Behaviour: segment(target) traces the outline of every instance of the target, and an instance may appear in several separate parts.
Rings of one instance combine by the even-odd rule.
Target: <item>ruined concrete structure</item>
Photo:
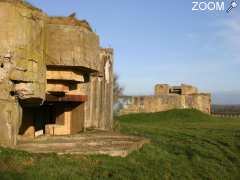
[[[50,135],[67,135],[82,132],[87,128],[94,128],[108,130],[112,128],[113,121],[112,114],[112,102],[113,90],[112,86],[113,78],[113,50],[101,48],[99,44],[99,38],[86,21],[82,21],[72,17],[49,17],[39,9],[35,8],[21,0],[0,0],[0,91],[0,144],[9,145],[15,145],[17,140],[18,135],[33,137],[42,133]]]
[[[198,92],[197,88],[193,87],[194,86],[182,84],[181,86],[170,86],[166,84],[159,84],[155,86],[155,95],[151,96],[139,96],[131,97],[130,99],[120,112],[121,115],[126,114],[132,113],[149,112],[156,112],[165,111],[173,109],[181,109],[192,108],[197,109],[205,113],[210,113],[211,111],[211,95],[208,93],[198,93]]]

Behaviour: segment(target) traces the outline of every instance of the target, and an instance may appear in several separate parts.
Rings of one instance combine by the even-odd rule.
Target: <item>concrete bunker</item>
[[[211,94],[207,93],[199,93],[197,88],[193,86],[184,84],[182,84],[179,86],[170,86],[167,84],[157,84],[155,87],[155,94],[151,96],[136,96],[130,97],[126,104],[124,104],[123,108],[120,110],[120,114],[140,113],[142,112],[146,113],[151,112],[158,112],[165,111],[173,109],[180,109],[193,108],[209,114],[211,113]]]
[[[0,144],[9,145],[15,145],[17,142],[17,135],[24,136],[33,138],[42,134],[51,135],[69,135],[85,131],[88,128],[92,128],[106,130],[111,130],[113,122],[112,112],[113,80],[113,49],[100,48],[99,37],[85,20],[79,20],[74,17],[50,17],[38,9],[33,7],[21,0],[0,0],[0,41],[1,45],[0,50],[0,104],[2,108],[0,110]]]

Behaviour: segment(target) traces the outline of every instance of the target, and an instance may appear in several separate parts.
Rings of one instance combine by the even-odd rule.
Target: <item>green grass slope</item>
[[[106,156],[58,156],[54,154],[42,155],[41,154],[35,155],[23,152],[0,148],[0,179],[125,179],[178,179],[235,179],[240,179],[240,119],[227,119],[212,117],[195,110],[173,110],[167,112],[157,113],[126,115],[118,118],[121,126],[120,130],[124,133],[146,137],[151,140],[151,143],[146,145],[140,150],[131,154],[126,158],[114,158]]]

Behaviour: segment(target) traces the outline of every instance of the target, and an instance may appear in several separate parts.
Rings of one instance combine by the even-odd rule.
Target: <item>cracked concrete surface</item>
[[[17,146],[14,148],[18,149],[33,153],[56,153],[60,155],[65,154],[74,154],[93,155],[100,154],[104,155],[126,157],[130,153],[141,148],[144,144],[149,143],[149,140],[140,137],[124,135],[119,133],[100,131],[94,132],[87,132],[83,134],[79,134],[70,136],[42,136],[36,139],[19,139]]]

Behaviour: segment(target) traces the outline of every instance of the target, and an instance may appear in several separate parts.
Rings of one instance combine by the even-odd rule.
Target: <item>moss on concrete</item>
[[[55,16],[53,17],[49,17],[48,22],[50,24],[68,25],[77,26],[83,27],[92,32],[92,29],[89,24],[86,20],[80,20],[74,17],[65,17],[59,16]]]

